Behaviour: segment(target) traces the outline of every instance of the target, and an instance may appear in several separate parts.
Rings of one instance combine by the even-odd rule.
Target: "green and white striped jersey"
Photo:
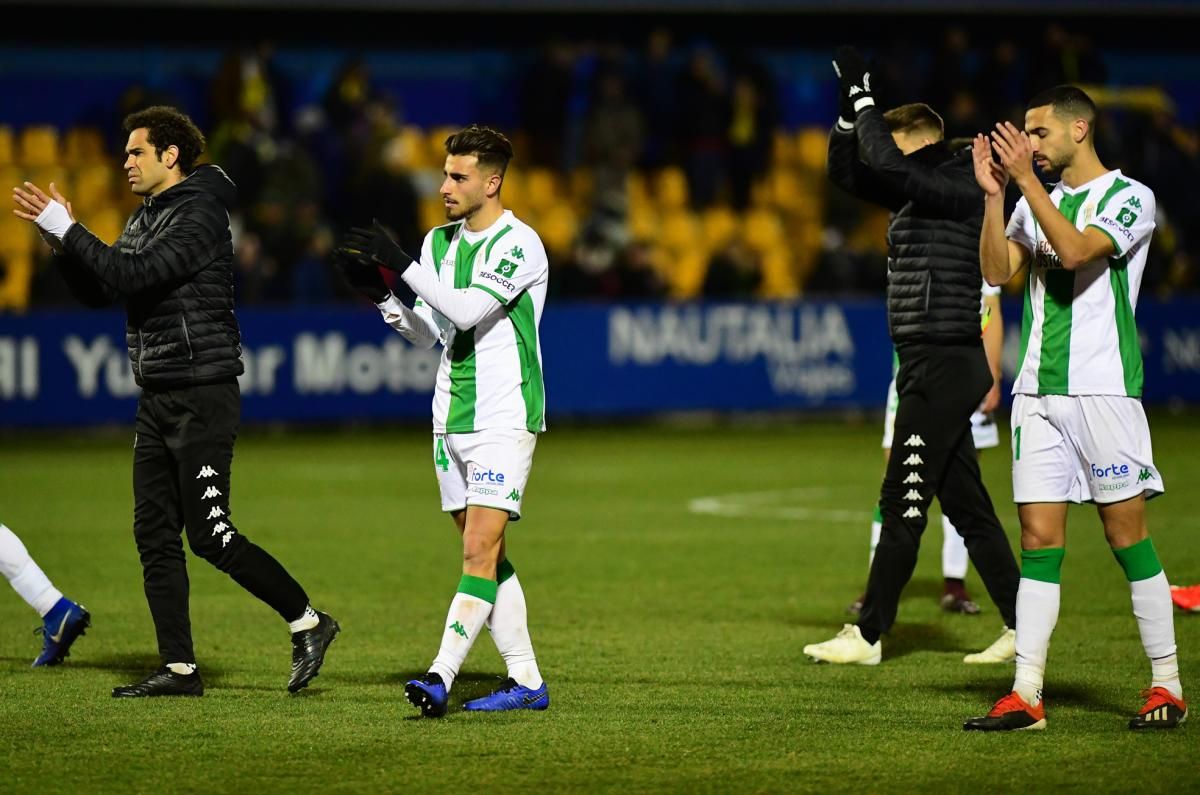
[[[461,221],[433,228],[424,239],[418,267],[434,270],[443,285],[460,290],[478,290],[488,294],[504,308],[489,314],[478,325],[466,330],[457,329],[446,317],[418,299],[413,309],[420,314],[430,313],[444,344],[433,400],[433,431],[440,433],[464,433],[492,429],[524,429],[534,433],[545,431],[545,398],[538,331],[547,291],[549,262],[538,234],[507,210],[493,225],[479,232],[470,232]]]
[[[1116,256],[1091,262],[1073,271],[1065,270],[1022,196],[1007,227],[1007,237],[1031,251],[1031,262],[1025,291],[1019,369],[1012,394],[1041,395],[1113,395],[1141,397],[1143,385],[1143,366],[1134,314],[1155,221],[1156,202],[1152,190],[1115,169],[1073,190],[1057,183],[1049,195],[1054,205],[1081,231],[1088,227],[1096,228],[1113,240]]]

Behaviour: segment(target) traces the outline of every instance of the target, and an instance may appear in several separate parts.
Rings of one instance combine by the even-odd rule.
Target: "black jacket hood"
[[[228,175],[217,165],[207,164],[198,167],[184,180],[156,196],[146,199],[146,206],[165,205],[200,192],[214,195],[227,210],[232,210],[237,204],[237,187]]]

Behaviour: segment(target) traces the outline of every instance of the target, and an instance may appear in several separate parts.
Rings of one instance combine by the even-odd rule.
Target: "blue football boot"
[[[430,672],[419,678],[408,681],[405,686],[405,695],[412,704],[420,709],[424,717],[441,717],[445,715],[448,709],[448,692],[440,674]]]
[[[500,685],[498,689],[486,696],[468,701],[462,706],[465,711],[505,711],[526,709],[531,710],[546,710],[549,705],[549,697],[547,685],[543,682],[541,686],[535,690],[521,685],[511,678],[507,678]]]
[[[55,605],[45,616],[43,626],[36,628],[34,632],[43,636],[43,650],[33,663],[32,667],[59,665],[68,655],[71,647],[78,637],[82,636],[90,625],[90,615],[84,607],[63,597]]]

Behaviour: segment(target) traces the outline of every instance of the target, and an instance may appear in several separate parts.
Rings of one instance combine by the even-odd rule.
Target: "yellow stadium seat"
[[[381,160],[391,173],[399,173],[427,168],[426,153],[423,134],[418,128],[408,125],[403,127],[392,137],[384,143],[381,153]]]
[[[797,163],[801,168],[813,171],[824,171],[827,155],[829,130],[821,127],[808,127],[800,129],[796,136],[796,153]]]
[[[15,159],[15,149],[13,133],[11,127],[4,125],[0,125],[0,166],[7,166],[13,163]]]
[[[697,250],[707,256],[707,250],[699,221],[693,213],[682,210],[674,210],[663,217],[660,232],[660,242],[669,250],[677,254],[688,251]]]
[[[650,203],[646,175],[641,172],[631,172],[626,179],[626,192],[628,199],[631,212],[635,206],[645,206]]]
[[[798,292],[796,281],[792,269],[792,260],[789,250],[777,247],[763,254],[761,259],[762,279],[758,293],[765,298],[788,298],[796,296]]]
[[[681,169],[674,167],[668,167],[659,172],[656,181],[656,193],[657,203],[665,209],[680,209],[686,207],[688,203],[689,191],[686,176]]]
[[[591,170],[586,168],[577,168],[569,174],[569,182],[570,200],[578,212],[582,212],[591,206],[594,192],[594,179]]]
[[[718,206],[706,210],[701,217],[702,236],[707,250],[712,251],[725,247],[739,231],[739,221],[737,216],[729,207]]]
[[[654,241],[660,236],[661,230],[657,213],[649,206],[637,211],[631,208],[628,217],[627,224],[630,235],[634,241],[643,242]]]
[[[425,133],[426,147],[425,159],[429,166],[441,172],[444,167],[446,157],[445,142],[447,138],[457,132],[459,128],[450,126],[439,126],[430,129]]]
[[[58,165],[59,160],[58,143],[58,134],[56,129],[51,126],[43,125],[26,127],[20,134],[20,163],[27,168],[40,168]]]
[[[777,130],[773,137],[772,160],[772,166],[776,168],[793,166],[796,159],[796,143],[794,137],[785,130]]]
[[[22,256],[32,253],[37,245],[41,243],[40,238],[32,224],[11,214],[0,214],[0,256]]]
[[[63,143],[63,163],[70,167],[79,168],[98,163],[106,163],[110,158],[110,153],[106,151],[105,143],[100,131],[92,127],[76,127],[67,131]]]
[[[21,187],[25,177],[24,173],[20,168],[10,165],[0,165],[0,187],[6,195],[11,195],[11,189],[14,187]]]
[[[91,214],[113,205],[114,171],[107,165],[100,162],[92,165],[83,167],[76,171],[73,177],[72,194],[66,197],[71,200],[75,212],[83,214]]]
[[[762,254],[781,244],[784,238],[782,222],[776,212],[766,209],[755,209],[746,213],[743,226],[743,233],[745,241],[753,250]]]
[[[537,230],[548,252],[551,257],[563,257],[568,256],[577,233],[578,221],[573,209],[564,203],[551,208],[541,215]]]
[[[68,201],[72,201],[71,183],[66,169],[57,165],[52,165],[29,170],[27,179],[41,189],[49,194],[51,189],[49,184],[53,183],[55,187]]]
[[[125,220],[120,211],[113,207],[109,207],[102,210],[90,218],[87,225],[91,232],[111,246],[119,237],[124,227]]]
[[[3,265],[3,270],[0,274],[0,312],[6,311],[21,312],[28,308],[33,270],[32,257],[28,254],[9,254],[0,252],[0,261]]]
[[[790,168],[775,168],[768,174],[767,183],[771,196],[770,203],[781,209],[789,209],[798,204],[810,201],[811,197],[803,194],[801,181],[796,171]]]
[[[708,254],[695,250],[669,255],[666,274],[671,297],[679,299],[690,299],[699,295],[703,286],[709,262]]]
[[[549,209],[560,201],[558,189],[558,175],[550,170],[536,167],[528,172],[525,188],[527,201],[530,208],[537,212],[543,212]]]
[[[445,211],[445,207],[440,196],[424,197],[420,202],[420,223],[422,229],[427,229],[447,223]]]

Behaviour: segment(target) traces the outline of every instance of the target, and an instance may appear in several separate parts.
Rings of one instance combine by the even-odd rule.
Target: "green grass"
[[[992,605],[979,617],[945,616],[938,609],[940,528],[934,525],[879,668],[814,666],[801,655],[803,644],[831,637],[864,581],[867,526],[881,470],[877,423],[805,422],[778,426],[562,428],[541,439],[522,521],[510,529],[509,550],[526,590],[535,645],[554,700],[546,713],[414,719],[401,683],[432,660],[460,568],[456,534],[438,508],[428,434],[415,430],[244,434],[235,463],[233,505],[237,527],[281,559],[344,630],[312,688],[295,698],[285,692],[290,650],[286,629],[275,615],[205,563],[191,558],[193,633],[208,691],[200,700],[116,701],[108,691],[156,665],[154,639],[131,535],[130,439],[28,436],[0,444],[0,519],[16,530],[57,585],[92,609],[94,626],[63,667],[30,670],[40,640],[28,634],[38,619],[14,594],[0,600],[0,789],[128,792],[601,790],[664,791],[1181,791],[1197,786],[1197,727],[1143,737],[1123,728],[1149,678],[1121,569],[1113,562],[1092,509],[1073,509],[1060,619],[1048,663],[1049,730],[1006,737],[963,733],[961,720],[984,710],[1011,685],[1012,666],[966,667],[960,657],[993,641],[1001,626]],[[1171,491],[1148,512],[1157,547],[1173,580],[1199,581],[1200,424],[1155,415],[1156,460]],[[489,638],[479,640],[452,695],[452,705],[486,690],[504,670]],[[1006,451],[984,455],[984,472],[1011,538],[1017,537]],[[1180,615],[1176,623],[1185,683],[1196,687],[1200,618]],[[690,512],[693,499],[735,494],[708,506],[732,515]]]

